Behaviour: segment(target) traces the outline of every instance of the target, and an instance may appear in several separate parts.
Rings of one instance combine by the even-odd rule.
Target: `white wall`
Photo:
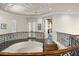
[[[20,17],[20,16],[16,18],[16,31],[18,32],[22,32],[27,31],[27,28],[26,17]]]
[[[44,19],[37,17],[34,18],[34,17],[31,18],[30,16],[29,19],[28,17],[26,21],[27,25],[27,30],[28,32],[31,28],[32,29],[32,31],[41,32],[43,32],[43,21],[42,20]],[[42,25],[41,30],[38,30],[38,24],[41,24]],[[29,30],[29,28],[28,23],[31,23],[31,27]]]
[[[42,22],[42,18],[30,16],[29,17],[27,16],[18,15],[6,12],[5,12],[1,10],[0,11],[0,23],[3,23],[7,24],[7,29],[2,30],[4,29],[0,29],[0,34],[2,34],[14,32],[17,31],[15,32],[20,32],[29,31],[28,25],[29,21],[31,23],[36,23],[32,25],[32,29],[35,31],[38,31],[38,24],[44,24]],[[42,25],[42,30],[40,31],[43,31],[43,27]],[[36,26],[33,26],[34,25]]]
[[[38,24],[42,24],[43,25],[43,23],[42,21],[44,20],[40,17],[39,19],[38,17],[36,18],[32,17],[28,17],[20,15],[11,14],[0,10],[0,23],[6,23],[7,25],[7,30],[1,30],[0,28],[0,34],[5,33],[13,32],[12,29],[12,21],[15,20],[16,22],[16,31],[19,32],[24,31],[28,31],[29,30],[28,27],[28,22],[35,22],[36,23],[34,29],[35,27],[35,31],[39,30],[38,29],[37,26],[38,28]],[[52,29],[53,27],[53,32],[61,32],[73,34],[79,34],[79,26],[78,28],[79,22],[79,14],[53,14],[51,17],[53,19],[53,25]],[[42,27],[42,32],[44,30],[44,26],[43,26]],[[50,17],[49,17],[49,18],[50,18]]]
[[[13,32],[13,21],[16,21],[16,30],[17,32],[21,31],[25,31],[26,29],[26,17],[24,16],[17,15],[8,13],[1,10],[0,11],[0,23],[4,23],[7,24],[7,29],[0,29],[0,34],[10,33]]]
[[[54,20],[53,24],[54,22],[53,29],[54,31],[67,33],[74,34],[79,34],[79,25],[78,27],[79,23],[79,15],[77,14],[60,14],[58,15],[54,15],[53,18],[53,22]]]
[[[4,23],[7,24],[7,29],[0,29],[0,34],[5,34],[3,33],[11,32],[11,26],[10,28],[11,22],[11,18],[9,14],[8,16],[8,14],[3,12],[3,11],[0,10],[0,23]]]
[[[53,40],[57,41],[55,40],[57,40],[57,36],[56,32],[59,32],[72,34],[79,35],[79,14],[56,14],[52,16],[53,22],[53,28],[52,26],[53,30]]]

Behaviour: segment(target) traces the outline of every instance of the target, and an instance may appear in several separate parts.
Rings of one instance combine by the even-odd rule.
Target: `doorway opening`
[[[52,26],[53,24],[52,19],[46,19],[45,22],[45,35],[46,41],[45,39],[46,43],[50,44],[52,41]]]

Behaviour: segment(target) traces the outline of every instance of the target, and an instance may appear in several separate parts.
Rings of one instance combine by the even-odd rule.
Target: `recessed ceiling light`
[[[66,10],[69,12],[72,10],[70,9]]]
[[[53,10],[51,9],[53,8],[49,8],[49,11]]]

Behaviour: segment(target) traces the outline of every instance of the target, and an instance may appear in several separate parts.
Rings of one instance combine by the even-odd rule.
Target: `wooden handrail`
[[[51,55],[59,55],[64,54],[68,52],[70,52],[78,48],[79,48],[79,45],[75,45],[77,46],[73,46],[68,48],[57,50],[51,51],[39,52],[26,53],[14,53],[4,52],[0,52],[0,56],[38,56]]]
[[[67,34],[68,35],[75,36],[79,36],[78,34],[74,34],[63,32],[56,32],[58,33]]]
[[[9,33],[1,34],[0,35],[12,34],[19,33],[39,33],[44,34],[44,32],[13,32]]]
[[[43,55],[42,52],[38,52],[26,53],[14,53],[4,52],[0,52],[0,56],[39,56]]]
[[[78,48],[79,48],[79,45],[76,45],[68,48],[57,50],[46,52],[44,52],[45,55],[49,55],[47,54],[52,55],[57,55],[64,54],[68,52],[70,52]]]

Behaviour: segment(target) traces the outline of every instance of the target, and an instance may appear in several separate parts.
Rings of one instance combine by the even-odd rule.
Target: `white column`
[[[16,32],[16,20],[12,20],[12,32]]]

